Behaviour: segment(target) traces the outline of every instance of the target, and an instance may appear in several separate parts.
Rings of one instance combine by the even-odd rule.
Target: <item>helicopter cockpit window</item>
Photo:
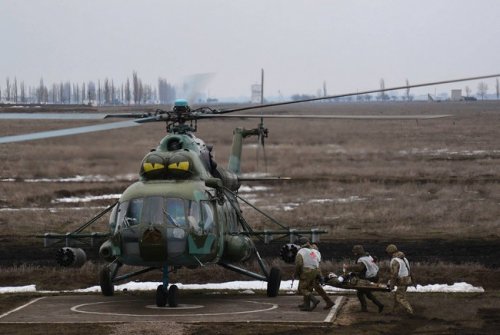
[[[167,198],[166,200],[165,213],[168,223],[173,225],[177,227],[186,227],[186,214],[184,204],[185,200],[181,199],[173,198]]]
[[[204,201],[201,202],[202,212],[202,220],[203,232],[206,233],[215,233],[214,215],[214,211],[212,206],[210,202]]]
[[[175,232],[174,237],[184,235],[184,231],[188,228],[198,234],[204,234],[213,230],[214,222],[214,217],[213,210],[210,204],[206,202],[202,203],[201,208],[199,202],[177,198],[167,198],[160,196],[150,196],[143,198],[138,198],[123,202],[118,205],[117,212],[117,230],[123,228],[134,226],[141,223],[156,225],[166,225],[168,229],[174,228]],[[166,235],[170,235],[170,229]]]
[[[114,207],[110,215],[109,222],[110,230],[113,231],[116,229],[117,219],[116,221],[117,217],[118,206],[114,206]]]
[[[119,204],[118,208],[116,229],[124,228],[136,225],[140,223],[143,204],[143,198],[139,198],[137,199],[133,199],[129,201],[125,201]]]
[[[190,231],[191,231],[197,234],[201,234],[202,232],[201,213],[200,208],[198,202],[194,201],[187,201],[187,214],[188,214],[187,218]]]
[[[144,198],[144,208],[142,217],[142,221],[147,224],[157,225],[161,225],[164,223],[165,211],[166,213],[165,204],[165,198],[158,196],[152,196]]]

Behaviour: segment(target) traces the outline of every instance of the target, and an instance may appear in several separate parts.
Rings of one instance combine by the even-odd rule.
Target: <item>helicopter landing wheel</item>
[[[112,281],[112,277],[110,267],[106,266],[101,269],[99,277],[99,281],[101,289],[102,294],[105,296],[113,296],[114,294],[114,285]]]
[[[163,288],[163,285],[159,285],[157,288],[156,293],[156,303],[157,307],[165,307],[167,302],[168,294]]]
[[[268,279],[267,290],[267,296],[270,297],[276,297],[278,294],[281,282],[281,273],[279,269],[274,267],[272,268],[271,269],[270,274]]]
[[[177,301],[178,293],[178,288],[176,285],[172,285],[169,287],[168,294],[168,303],[169,307],[177,307],[178,305]]]

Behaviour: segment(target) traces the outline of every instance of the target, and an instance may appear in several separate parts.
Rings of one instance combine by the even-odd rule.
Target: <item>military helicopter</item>
[[[231,113],[255,109],[388,91],[494,77],[499,75],[489,75],[352,93],[294,101],[249,106],[230,109],[217,109],[210,107],[191,109],[187,101],[182,99],[177,100],[170,111],[158,110],[152,113],[105,114],[1,113],[0,119],[101,119],[114,117],[132,119],[112,123],[29,134],[0,137],[0,143],[9,143],[130,127],[150,122],[165,122],[167,134],[155,149],[146,154],[140,165],[139,180],[128,187],[117,202],[113,204],[74,231],[66,234],[43,234],[46,246],[55,242],[67,243],[57,254],[58,261],[63,265],[81,265],[87,259],[82,249],[71,247],[71,241],[91,238],[91,245],[95,239],[106,238],[99,248],[99,255],[109,263],[100,270],[100,285],[103,296],[113,296],[115,283],[159,268],[162,273],[162,283],[156,289],[156,306],[178,306],[178,286],[169,284],[169,273],[181,267],[195,268],[209,264],[216,264],[235,272],[267,282],[267,296],[277,297],[281,281],[280,268],[268,268],[255,246],[253,237],[258,237],[267,242],[274,237],[289,237],[289,242],[281,249],[281,256],[286,261],[293,261],[298,248],[294,243],[299,236],[308,235],[315,241],[326,231],[316,229],[304,230],[295,230],[280,223],[265,213],[254,207],[258,211],[280,227],[276,230],[255,231],[242,215],[239,200],[249,204],[238,193],[241,182],[256,179],[241,177],[242,140],[251,136],[257,136],[262,146],[269,132],[263,123],[263,118],[362,119],[425,119],[446,117],[446,115],[426,115],[383,116],[236,114]],[[212,148],[195,135],[199,119],[230,118],[259,118],[260,122],[255,129],[236,128],[233,133],[231,152],[227,168],[218,167],[211,154]],[[85,229],[110,212],[108,233],[84,233]],[[236,264],[247,261],[252,255],[257,258],[262,274],[250,271]],[[119,268],[124,264],[145,267],[139,271],[118,275]]]

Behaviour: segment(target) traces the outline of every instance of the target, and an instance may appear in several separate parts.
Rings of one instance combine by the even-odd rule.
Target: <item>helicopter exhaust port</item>
[[[59,265],[65,267],[80,267],[86,262],[87,258],[85,251],[80,248],[76,248],[64,247],[57,250],[56,255],[56,260]]]
[[[297,253],[300,248],[300,246],[292,243],[288,243],[288,244],[283,245],[280,250],[280,256],[283,261],[287,263],[294,263]]]

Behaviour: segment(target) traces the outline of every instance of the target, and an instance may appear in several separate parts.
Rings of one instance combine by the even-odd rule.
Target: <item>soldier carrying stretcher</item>
[[[344,265],[344,272],[351,272],[355,273],[358,278],[367,280],[374,283],[378,283],[378,274],[379,268],[372,257],[365,251],[362,245],[354,245],[352,251],[354,255],[357,259],[355,264],[351,265]],[[373,294],[371,290],[361,289],[357,289],[357,296],[360,302],[362,312],[367,312],[367,305],[366,298],[372,301],[378,308],[378,312],[381,313],[383,310],[384,306]]]

